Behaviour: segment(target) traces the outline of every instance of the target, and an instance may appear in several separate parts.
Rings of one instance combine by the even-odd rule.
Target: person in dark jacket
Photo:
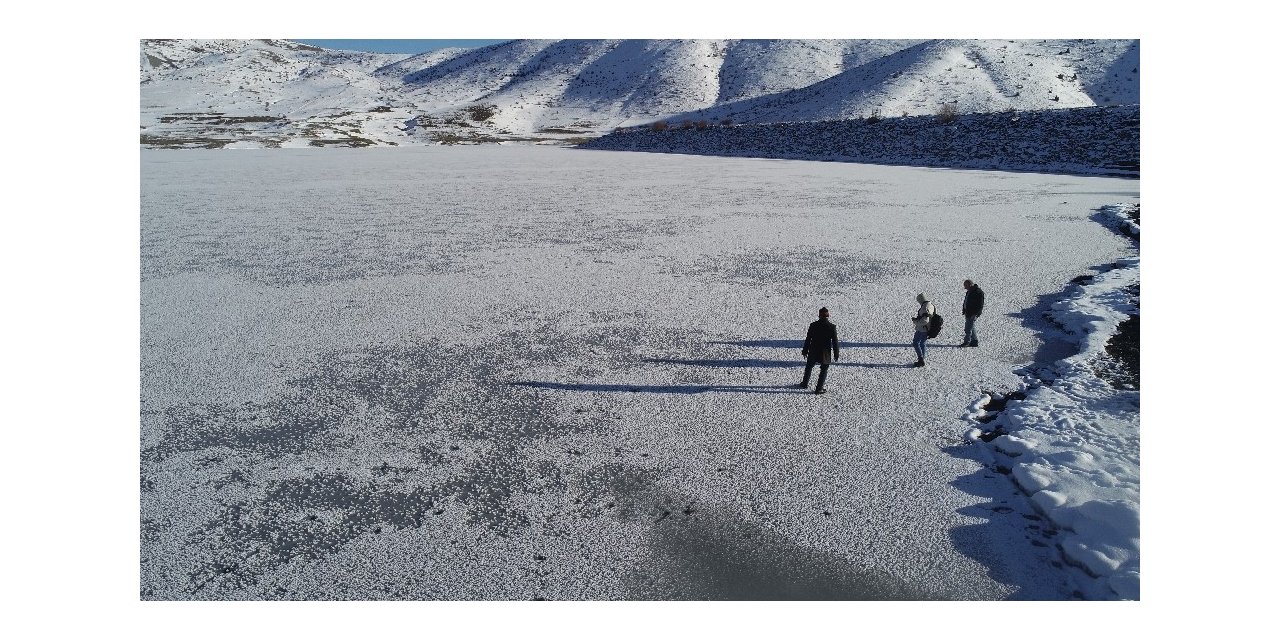
[[[984,293],[980,287],[970,280],[966,279],[962,284],[966,292],[962,308],[962,313],[965,318],[965,329],[964,338],[961,347],[978,347],[975,325],[977,318],[981,315],[984,304]]]
[[[819,319],[813,322],[809,326],[801,353],[807,358],[803,379],[799,386],[807,389],[811,373],[815,364],[820,365],[820,371],[814,393],[819,394],[825,393],[824,385],[831,362],[839,360],[839,343],[836,326],[829,319],[830,314],[828,309],[824,307],[819,310]]]

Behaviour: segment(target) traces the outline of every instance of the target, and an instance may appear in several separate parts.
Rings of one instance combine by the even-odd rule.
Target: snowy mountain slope
[[[412,56],[327,50],[282,40],[143,40],[140,53],[142,144],[159,147],[386,145],[515,140],[562,140],[660,120],[730,118],[739,122],[788,122],[863,117],[878,111],[885,117],[934,113],[946,103],[962,113],[1138,103],[1138,42],[1134,40],[928,40],[516,40],[477,49],[453,49]]]
[[[375,75],[385,78],[400,78],[417,73],[445,62],[453,58],[472,51],[472,49],[456,47],[451,47],[417,54],[381,67],[375,71]]]
[[[268,113],[295,117],[329,109],[358,108],[375,101],[381,90],[381,83],[371,72],[400,58],[396,55],[327,50],[286,41],[184,40],[180,41],[143,41],[142,64],[142,88],[144,117],[150,104],[184,112],[213,111],[242,115]]]
[[[152,146],[200,146],[217,147],[247,143],[251,146],[287,146],[314,141],[321,145],[331,141],[347,146],[387,143],[402,135],[395,129],[407,114],[387,116],[385,83],[374,72],[403,58],[397,55],[329,50],[281,40],[146,40],[142,42],[141,118],[143,143]]]
[[[403,77],[402,92],[437,108],[445,107],[478,100],[501,89],[544,49],[554,42],[549,40],[516,40],[473,50],[422,70]]]
[[[725,61],[721,71],[721,86],[719,102],[731,102],[804,87],[823,81],[844,71],[907,48],[919,42],[912,40],[740,40],[730,43],[725,52]]]
[[[947,103],[959,113],[972,113],[1137,103],[1137,41],[967,41],[945,40],[926,42],[898,51],[803,88],[722,105],[677,116],[673,119],[731,120],[752,123],[845,119],[876,114],[888,116],[933,114]]]
[[[531,133],[551,129],[586,129],[589,134],[618,124],[648,121],[654,115],[702,108],[716,103],[724,42],[703,40],[563,40],[554,42],[520,41],[495,46],[492,52],[481,51],[405,78],[414,87],[413,96],[435,98],[431,106],[442,110],[466,101],[495,108],[495,114],[486,122],[502,131]]]
[[[1138,104],[1140,95],[1140,49],[1138,40],[1128,41],[1090,41],[1085,45],[1079,47],[1079,54],[1075,61],[1079,66],[1080,72],[1079,81],[1085,92],[1101,105],[1122,104]],[[1093,64],[1084,64],[1092,59]]]
[[[719,75],[722,59],[718,54],[722,49],[724,42],[709,40],[629,40],[619,42],[567,86],[560,100],[552,103],[553,107],[575,110],[574,115],[582,119],[582,109],[589,109],[603,115],[601,124],[608,126],[642,120],[647,113],[666,113],[694,109],[715,104],[719,90]]]

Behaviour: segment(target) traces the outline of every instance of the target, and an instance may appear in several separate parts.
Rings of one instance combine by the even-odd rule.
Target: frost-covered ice
[[[1134,180],[523,147],[142,152],[141,590],[143,599],[719,599],[966,599],[1103,597],[1068,563],[1115,563],[1110,584],[1123,586],[1130,559],[1098,546],[1097,523],[1127,529],[1127,522],[1096,515],[1125,496],[1077,501],[1068,480],[1046,474],[1046,488],[1067,498],[1045,517],[1043,498],[1028,498],[964,438],[977,399],[1023,385],[1020,366],[1051,364],[1075,352],[1041,314],[1074,277],[1133,255],[1130,241],[1095,221],[1099,207],[1138,198]],[[821,398],[798,389],[802,332],[820,306],[831,307],[845,346]],[[909,319],[921,290],[930,295],[948,321],[923,370],[912,368]],[[988,291],[979,349],[957,349],[964,278]],[[1136,463],[1116,469],[1084,445],[1050,458],[1052,470],[1104,471],[1136,492]],[[1110,429],[1101,411],[1089,429]]]

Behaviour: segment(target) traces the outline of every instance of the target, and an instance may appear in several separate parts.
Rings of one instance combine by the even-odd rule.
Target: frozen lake
[[[1006,478],[978,463],[963,441],[964,415],[983,392],[1013,388],[1019,365],[1062,357],[1064,346],[1042,338],[1044,305],[1073,278],[1130,253],[1128,242],[1092,219],[1101,205],[1137,201],[1139,181],[1121,179],[487,145],[455,148],[141,151],[141,592],[143,599],[1052,599],[1072,597],[1071,579],[1057,562],[1049,532]],[[830,307],[844,345],[823,397],[794,388],[803,370],[799,344],[820,306]],[[919,291],[928,294],[948,321],[923,370],[912,368],[911,321]],[[959,349],[964,278],[987,291],[978,349]]]

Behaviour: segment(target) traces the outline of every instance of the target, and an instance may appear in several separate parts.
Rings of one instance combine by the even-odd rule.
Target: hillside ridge
[[[657,122],[707,121],[752,124],[925,116],[947,108],[961,114],[1139,104],[1139,40],[515,40],[475,49],[448,49],[410,56],[331,50],[284,40],[141,40],[140,45],[141,143],[155,148],[211,148],[333,146],[381,146],[491,142],[576,143],[614,130]]]

